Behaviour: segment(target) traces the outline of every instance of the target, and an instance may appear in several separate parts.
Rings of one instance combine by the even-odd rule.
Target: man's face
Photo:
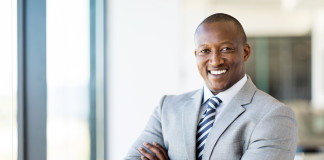
[[[195,37],[196,48],[195,53],[198,69],[206,84],[209,89],[215,94],[216,94],[229,88],[238,81],[245,75],[245,62],[249,58],[250,52],[250,46],[244,42],[242,36],[238,30],[232,22],[214,22],[212,23],[207,23],[200,25],[196,32]]]

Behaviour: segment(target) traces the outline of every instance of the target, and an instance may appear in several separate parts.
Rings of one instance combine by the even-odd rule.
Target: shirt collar
[[[245,76],[228,89],[224,91],[217,94],[216,96],[221,99],[223,104],[228,104],[231,100],[238,92],[244,85],[246,83],[247,79],[247,75],[245,73]],[[210,91],[206,85],[205,83],[204,85],[204,89],[203,104],[210,98],[214,96],[214,94]]]

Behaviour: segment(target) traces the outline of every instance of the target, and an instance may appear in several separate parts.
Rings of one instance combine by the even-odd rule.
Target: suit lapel
[[[184,101],[182,108],[182,125],[183,129],[182,129],[186,147],[187,154],[189,160],[195,160],[196,158],[196,137],[198,117],[200,109],[202,97],[203,95],[203,89],[200,89],[200,90],[193,94],[193,96]]]
[[[250,77],[249,76],[247,81],[240,91],[236,94],[228,105],[219,116],[219,118],[214,123],[213,127],[210,132],[206,141],[203,153],[203,159],[205,160],[210,159],[211,154],[217,142],[226,129],[230,126],[230,124],[238,118],[245,110],[246,109],[242,106],[249,103],[250,103],[252,99],[255,92],[256,88],[250,79]]]

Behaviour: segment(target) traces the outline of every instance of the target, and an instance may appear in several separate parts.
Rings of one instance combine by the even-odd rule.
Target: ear
[[[250,45],[249,44],[245,44],[244,49],[244,59],[245,63],[249,58],[250,56]]]
[[[197,52],[196,48],[194,52],[195,56],[196,58]]]

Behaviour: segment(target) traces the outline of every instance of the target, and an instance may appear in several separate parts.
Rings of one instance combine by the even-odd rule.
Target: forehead
[[[240,41],[241,36],[238,31],[234,24],[231,22],[213,22],[211,23],[205,23],[200,25],[197,29],[195,35],[195,41],[196,45],[203,44],[218,43],[225,42],[225,41],[234,43]]]

